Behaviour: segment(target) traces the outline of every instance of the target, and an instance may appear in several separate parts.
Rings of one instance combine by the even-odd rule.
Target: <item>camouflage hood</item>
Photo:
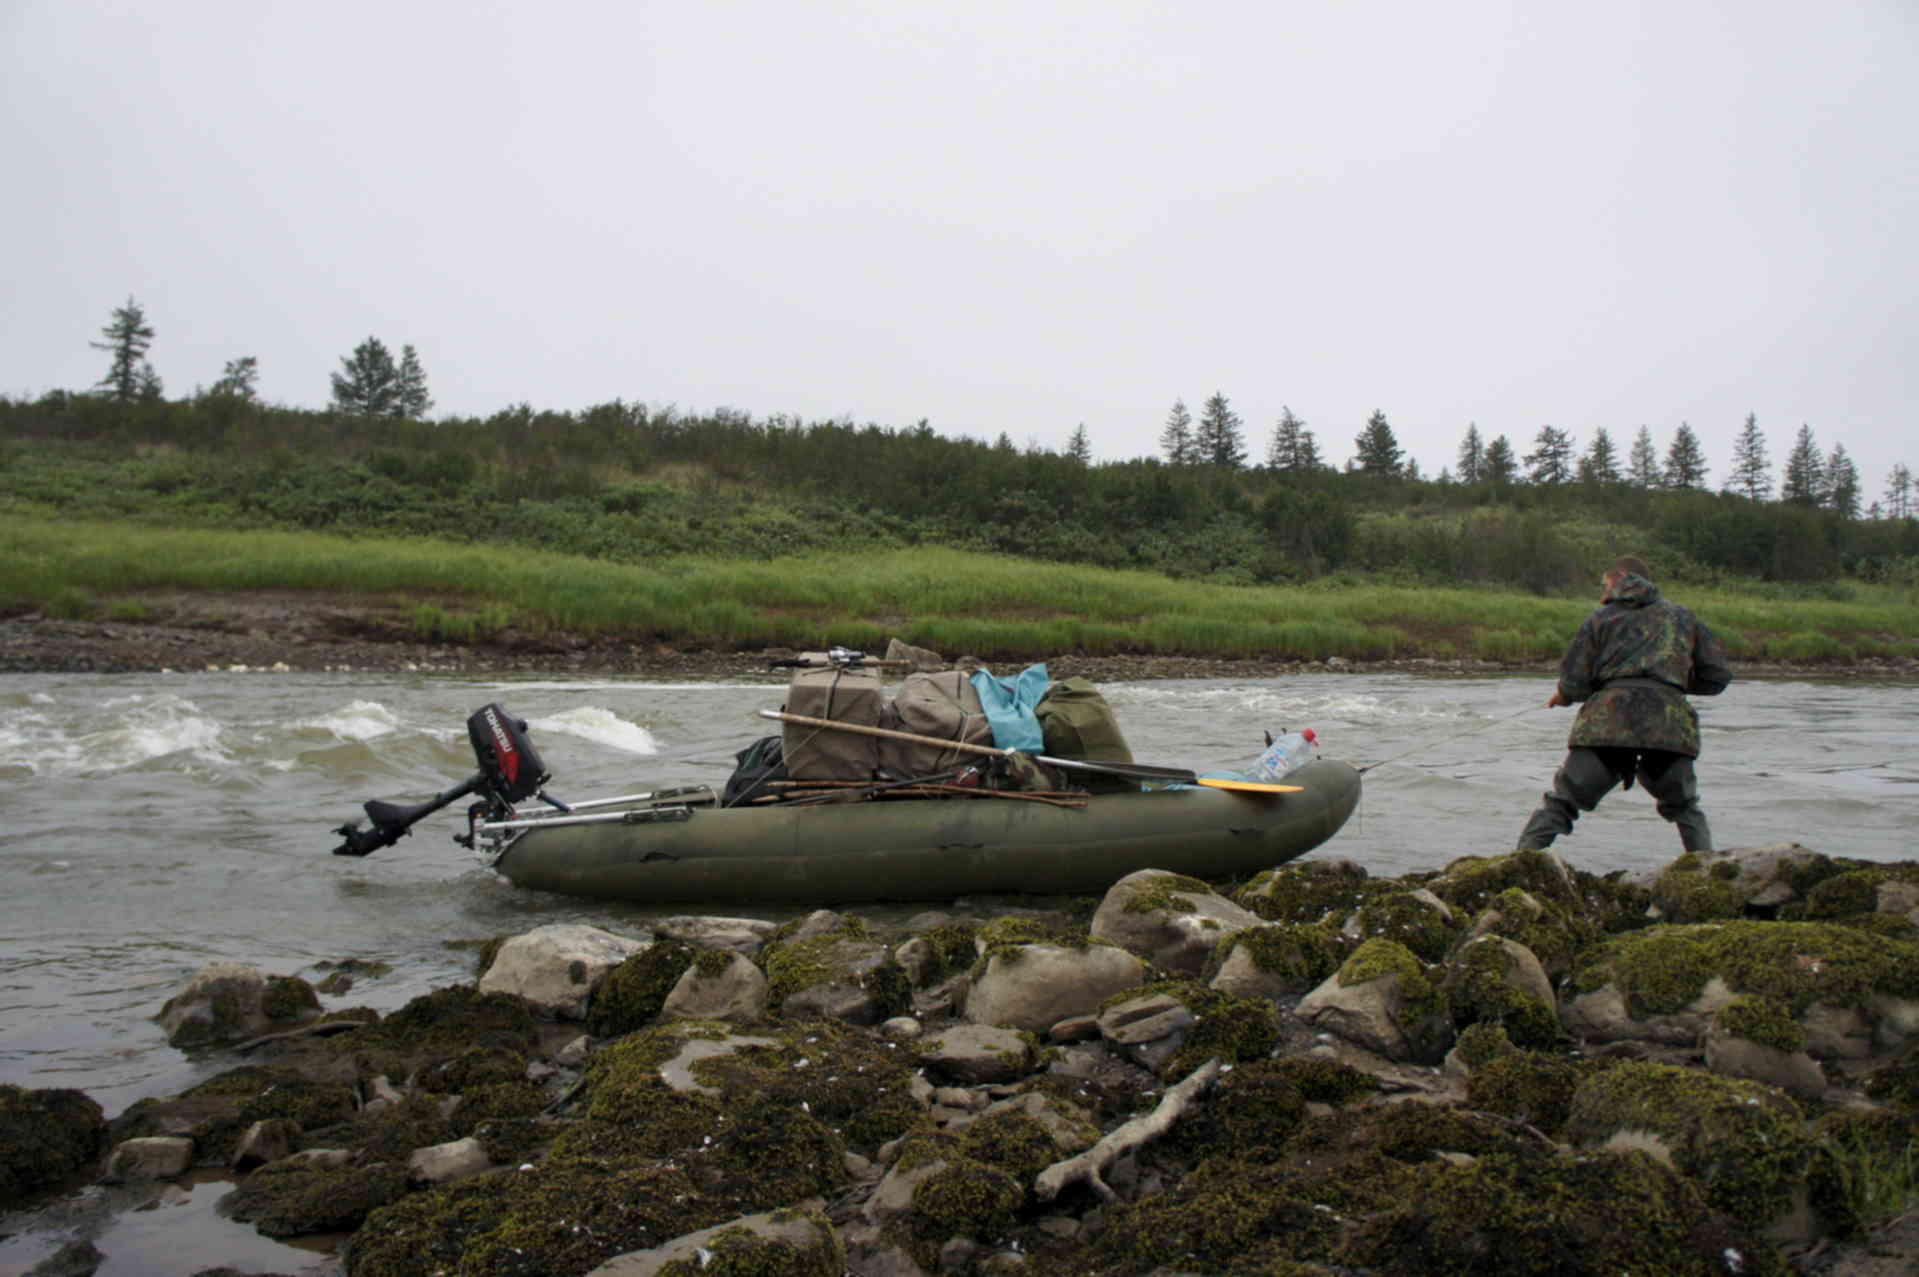
[[[1643,607],[1658,602],[1661,596],[1657,586],[1645,578],[1636,574],[1626,574],[1608,594],[1602,602],[1634,607]]]

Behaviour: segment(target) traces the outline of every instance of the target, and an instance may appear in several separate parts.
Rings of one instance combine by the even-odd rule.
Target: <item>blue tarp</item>
[[[1051,683],[1044,663],[1029,666],[1011,681],[999,679],[983,668],[974,671],[970,679],[978,692],[997,747],[1036,754],[1044,751],[1043,733],[1034,710]]]

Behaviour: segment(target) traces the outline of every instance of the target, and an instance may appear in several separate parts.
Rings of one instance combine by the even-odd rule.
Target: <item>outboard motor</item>
[[[491,808],[504,809],[535,795],[563,811],[566,806],[547,796],[541,787],[551,778],[530,741],[527,722],[514,717],[497,701],[472,714],[466,724],[479,769],[474,776],[418,805],[405,806],[376,799],[367,801],[363,806],[372,827],[364,830],[354,821],[335,830],[345,839],[333,854],[360,856],[393,844],[424,818],[467,795],[482,794]]]

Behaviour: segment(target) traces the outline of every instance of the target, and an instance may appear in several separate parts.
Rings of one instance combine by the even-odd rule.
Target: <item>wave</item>
[[[603,707],[583,706],[548,716],[529,720],[529,725],[538,731],[569,735],[630,754],[652,756],[661,753],[661,747],[656,737],[643,726],[621,718]]]

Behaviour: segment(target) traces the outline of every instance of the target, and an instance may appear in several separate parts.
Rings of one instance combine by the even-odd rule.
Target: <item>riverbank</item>
[[[786,674],[767,668],[770,660],[795,654],[785,646],[742,651],[679,647],[560,631],[534,633],[507,629],[481,642],[428,642],[410,631],[404,606],[312,591],[248,591],[244,592],[177,592],[146,596],[141,607],[152,621],[65,619],[30,611],[0,619],[0,673],[154,673],[216,670],[386,673],[413,672],[491,675],[580,674],[643,678],[750,679],[784,682]],[[1557,666],[1551,661],[1500,661],[1451,655],[1405,655],[1389,659],[1264,660],[1180,655],[1040,653],[1003,661],[1045,660],[1056,677],[1083,676],[1098,682],[1212,678],[1262,679],[1310,671],[1401,672],[1459,677],[1535,672],[1549,678]],[[1843,662],[1738,662],[1743,677],[1919,678],[1919,658],[1876,658]]]

